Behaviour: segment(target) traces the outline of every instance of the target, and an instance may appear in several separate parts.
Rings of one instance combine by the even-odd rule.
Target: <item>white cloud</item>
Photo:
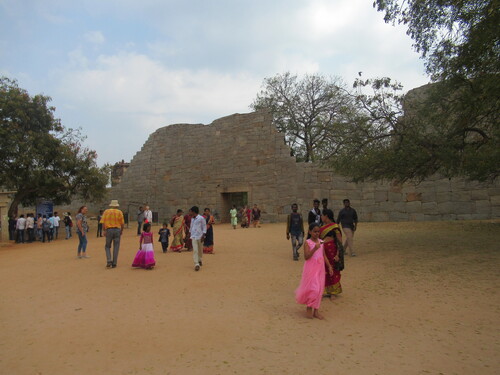
[[[101,31],[90,31],[84,34],[84,39],[88,42],[94,44],[102,44],[105,42],[105,38]]]

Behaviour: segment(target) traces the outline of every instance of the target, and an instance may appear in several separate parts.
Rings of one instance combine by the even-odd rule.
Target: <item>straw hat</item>
[[[108,205],[111,207],[119,207],[118,200],[111,200],[111,203]]]

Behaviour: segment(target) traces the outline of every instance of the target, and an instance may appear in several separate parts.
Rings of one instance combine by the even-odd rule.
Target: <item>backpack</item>
[[[48,220],[46,220],[42,222],[42,229],[43,231],[47,231],[47,233],[50,229],[50,224]]]

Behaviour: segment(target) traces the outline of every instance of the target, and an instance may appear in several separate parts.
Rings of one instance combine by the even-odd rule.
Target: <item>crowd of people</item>
[[[65,239],[68,239],[72,237],[72,233],[73,221],[69,212],[65,213],[64,214],[62,221],[57,211],[53,213],[43,214],[40,213],[36,215],[32,213],[22,214],[19,217],[13,216],[9,218],[8,223],[9,240],[17,243],[50,242],[58,239],[59,237],[60,228],[64,225],[66,235]]]
[[[287,216],[286,231],[286,239],[291,240],[293,261],[299,261],[302,246],[305,260],[301,280],[295,294],[297,303],[306,305],[307,317],[323,319],[319,311],[322,298],[327,297],[332,298],[342,293],[341,272],[344,268],[344,256],[348,254],[352,257],[357,256],[354,247],[354,234],[357,228],[358,218],[356,210],[350,206],[349,198],[343,200],[344,207],[339,211],[336,222],[333,210],[329,209],[327,198],[321,201],[314,199],[312,208],[308,213],[306,233],[304,220],[296,203],[291,205],[291,213]],[[158,240],[161,244],[163,253],[170,252],[193,251],[194,271],[199,271],[203,264],[203,254],[214,254],[214,226],[216,221],[209,208],[205,208],[201,215],[197,206],[192,206],[185,215],[183,209],[178,209],[175,215],[163,223],[158,233]],[[64,224],[66,239],[72,238],[73,224],[78,238],[77,259],[89,258],[86,251],[89,228],[86,215],[88,211],[87,206],[81,206],[76,214],[74,225],[70,212],[66,212],[62,221],[57,213],[45,215],[30,213],[9,219],[9,239],[19,243],[32,242],[50,242],[58,239],[60,227]],[[108,209],[99,211],[97,219],[97,237],[105,237],[106,268],[117,268],[120,244],[125,222],[117,200],[112,200]],[[153,215],[148,205],[140,207],[137,213],[137,234],[139,238],[139,248],[131,266],[152,270],[156,264],[154,253],[152,226]],[[261,211],[256,204],[251,209],[246,205],[239,210],[234,204],[229,212],[233,229],[237,228],[239,221],[241,228],[260,227]]]

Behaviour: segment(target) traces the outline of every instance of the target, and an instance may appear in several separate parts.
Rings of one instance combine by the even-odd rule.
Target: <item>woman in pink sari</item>
[[[325,286],[325,263],[327,267],[329,274],[333,275],[333,270],[332,266],[324,255],[323,242],[319,240],[320,229],[318,223],[312,223],[309,227],[309,233],[312,237],[304,242],[304,253],[305,261],[301,281],[295,293],[297,303],[307,305],[307,317],[311,319],[315,317],[323,320],[323,316],[319,313],[319,309]]]
[[[339,249],[337,247],[337,242],[342,243],[341,231],[338,225],[334,221],[333,211],[329,209],[324,209],[322,213],[321,219],[324,224],[320,229],[320,238],[324,241],[323,244],[325,256],[333,267],[333,275],[327,274],[325,280],[325,285],[324,296],[331,298],[331,296],[335,296],[343,292],[340,281],[341,275],[339,267],[334,266],[340,261]]]

